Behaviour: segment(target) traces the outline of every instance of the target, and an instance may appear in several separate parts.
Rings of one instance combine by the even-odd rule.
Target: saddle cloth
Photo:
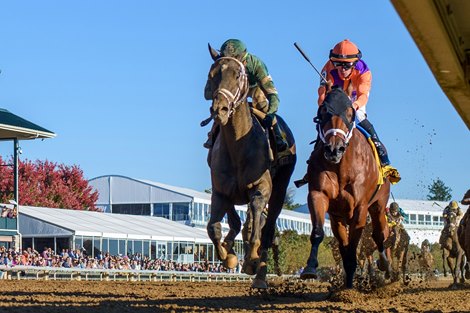
[[[382,185],[384,183],[384,179],[387,177],[391,184],[397,184],[401,179],[400,175],[397,169],[390,165],[382,166],[379,157],[377,149],[370,136],[363,128],[358,125],[356,126],[366,138],[374,154],[377,166],[379,170],[378,185]]]

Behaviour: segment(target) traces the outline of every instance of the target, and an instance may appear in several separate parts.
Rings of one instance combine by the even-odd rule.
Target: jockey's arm
[[[367,71],[360,75],[353,81],[352,82],[355,86],[356,92],[357,94],[356,99],[353,104],[353,106],[356,110],[366,105],[368,101],[371,85],[372,76],[370,71]]]
[[[251,62],[247,62],[247,66],[253,67],[249,71],[253,74],[258,84],[268,100],[269,104],[268,110],[265,114],[273,114],[277,112],[279,105],[279,98],[277,90],[271,77],[269,74],[267,67],[262,60],[255,56],[251,55]]]
[[[318,88],[318,98],[317,103],[320,107],[325,99],[328,88],[327,84],[324,80],[328,81],[333,85],[334,83],[334,79],[332,75],[331,76],[330,71],[332,68],[329,60],[324,66],[321,71],[322,76],[326,79],[325,80],[320,79],[320,85]]]

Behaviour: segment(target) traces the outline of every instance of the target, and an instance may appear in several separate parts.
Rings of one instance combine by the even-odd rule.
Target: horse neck
[[[223,127],[221,127],[221,131],[223,134],[224,138],[230,147],[236,147],[239,142],[249,134],[253,127],[253,121],[251,116],[251,112],[249,108],[248,103],[245,101],[239,105],[233,113],[227,124]]]

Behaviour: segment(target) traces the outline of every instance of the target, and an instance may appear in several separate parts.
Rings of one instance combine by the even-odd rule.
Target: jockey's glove
[[[275,117],[275,115],[273,114],[266,114],[266,115],[262,122],[264,127],[271,127],[273,123],[273,121]]]

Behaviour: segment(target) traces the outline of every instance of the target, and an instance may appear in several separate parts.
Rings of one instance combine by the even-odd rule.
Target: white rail
[[[160,271],[154,270],[129,270],[107,269],[89,269],[73,268],[51,267],[19,266],[14,266],[10,267],[4,266],[0,266],[0,279],[14,279],[21,280],[25,279],[40,280],[81,280],[112,281],[184,281],[192,282],[199,281],[251,281],[252,277],[245,274],[225,273],[201,272]]]

